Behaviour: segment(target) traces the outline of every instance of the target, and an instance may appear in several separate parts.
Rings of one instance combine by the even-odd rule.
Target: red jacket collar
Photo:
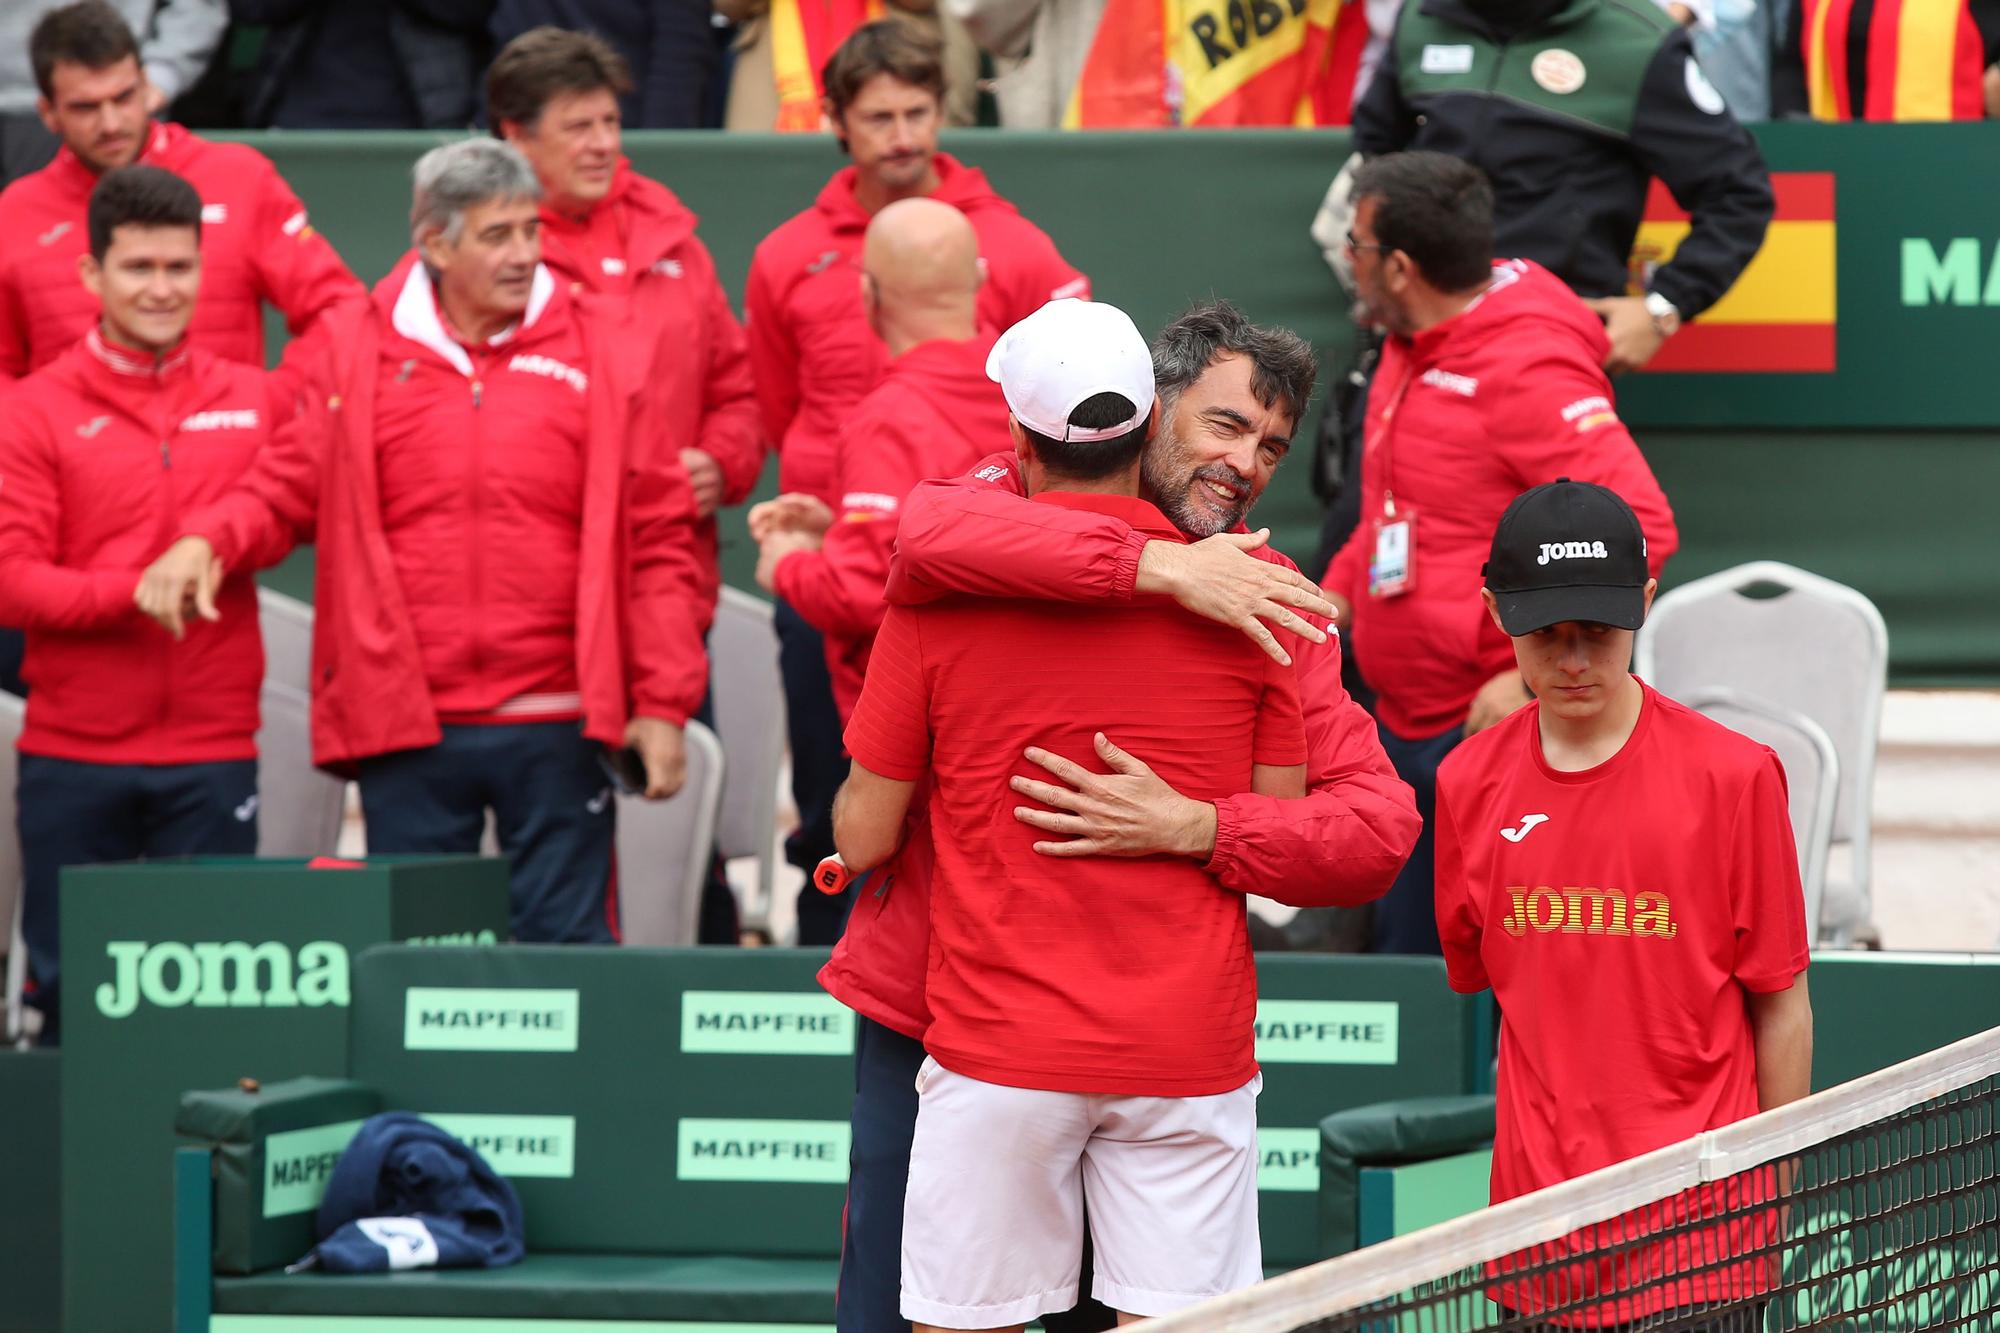
[[[432,282],[414,249],[373,289],[374,306],[384,326],[392,335],[423,346],[470,377],[472,373],[471,359],[464,345],[457,342],[446,328]],[[490,340],[488,346],[528,345],[559,329],[569,316],[570,304],[562,283],[557,283],[544,265],[537,267],[528,306],[521,321]]]
[[[192,137],[186,129],[176,124],[155,120],[148,125],[144,144],[136,162],[159,166],[172,167],[176,151],[184,142]],[[99,180],[99,174],[88,166],[65,145],[58,152],[48,168],[51,178],[69,193],[87,198]]]
[[[636,272],[669,257],[694,234],[699,219],[667,186],[633,171],[628,160],[621,158],[610,191],[592,212],[608,209],[622,211],[627,270]],[[544,246],[547,260],[557,271],[574,272],[578,267],[567,252],[564,235],[590,223],[588,217],[580,222],[543,206]]]
[[[162,383],[181,377],[186,371],[190,356],[189,342],[186,335],[163,355],[155,356],[117,346],[102,337],[101,325],[93,324],[80,345],[93,368],[126,381]]]
[[[939,187],[930,197],[969,213],[975,209],[997,206],[1011,208],[993,190],[981,170],[961,163],[951,155],[940,151],[935,155],[934,162],[940,181]],[[855,199],[857,169],[849,165],[831,177],[816,199],[815,206],[835,229],[865,230],[870,218]]]
[[[1155,506],[1137,497],[1099,493],[1087,493],[1044,490],[1031,497],[1035,502],[1049,504],[1064,508],[1102,514],[1125,522],[1136,531],[1153,538],[1185,544],[1187,539]]]

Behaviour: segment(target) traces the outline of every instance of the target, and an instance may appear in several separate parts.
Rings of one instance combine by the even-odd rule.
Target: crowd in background
[[[417,0],[122,0],[117,6],[140,37],[155,94],[176,121],[199,128],[456,129],[484,122],[479,83],[492,55],[521,33],[544,23],[601,34],[623,55],[635,76],[619,107],[627,128],[817,131],[821,125],[819,69],[848,33],[873,18],[897,15],[931,30],[945,50],[947,124],[1040,128],[1343,124],[1392,45],[1401,0],[783,0]],[[1945,120],[2000,115],[2000,0],[1666,0],[1659,6],[1687,28],[1706,74],[1739,120]],[[33,113],[35,90],[26,55],[27,33],[54,0],[19,0],[0,13],[0,174],[9,179],[44,162],[54,147]],[[1562,14],[1561,0],[1428,0],[1427,9]]]

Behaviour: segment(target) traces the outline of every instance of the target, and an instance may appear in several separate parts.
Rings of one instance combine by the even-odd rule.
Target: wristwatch
[[[1651,319],[1654,329],[1662,339],[1670,338],[1681,326],[1682,316],[1670,300],[1654,290],[1644,297],[1644,306]]]

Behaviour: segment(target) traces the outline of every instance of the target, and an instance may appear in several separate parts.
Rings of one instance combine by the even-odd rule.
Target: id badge
[[[1416,523],[1415,511],[1407,506],[1398,506],[1392,514],[1386,513],[1373,521],[1373,555],[1369,571],[1369,590],[1372,597],[1390,598],[1409,592],[1414,584],[1414,531]]]

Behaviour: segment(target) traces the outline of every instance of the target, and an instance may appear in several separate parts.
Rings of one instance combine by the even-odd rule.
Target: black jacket
[[[237,20],[271,27],[244,112],[249,124],[260,127],[360,129],[369,128],[464,129],[474,124],[483,101],[481,82],[490,51],[486,31],[494,0],[230,0]]]
[[[1583,296],[1622,295],[1629,285],[1628,263],[1651,177],[1658,176],[1691,219],[1691,231],[1648,283],[1690,318],[1719,300],[1759,248],[1775,205],[1768,174],[1756,143],[1736,121],[1695,64],[1688,36],[1648,0],[1563,0],[1510,37],[1459,0],[1411,0],[1399,17],[1394,43],[1354,114],[1354,145],[1366,155],[1416,148],[1445,152],[1481,166],[1494,184],[1497,254],[1532,259],[1556,273]]]
[[[495,52],[521,33],[542,24],[595,33],[615,47],[631,66],[635,89],[620,101],[625,128],[701,128],[707,123],[710,100],[720,61],[708,0],[499,0],[490,25]]]

